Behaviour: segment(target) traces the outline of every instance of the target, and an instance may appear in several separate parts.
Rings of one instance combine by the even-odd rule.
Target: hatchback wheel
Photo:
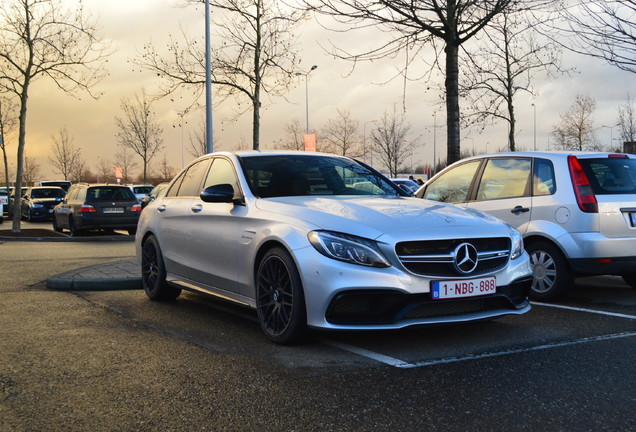
[[[256,276],[256,301],[258,320],[267,338],[274,342],[281,344],[292,344],[301,341],[307,330],[304,294],[299,273],[291,257],[284,249],[278,247],[272,249],[266,253],[259,264]]]
[[[633,288],[636,289],[636,273],[627,273],[622,275],[623,280],[629,285]]]
[[[153,300],[174,300],[180,295],[181,289],[175,288],[169,285],[166,281],[166,273],[165,266],[161,250],[157,240],[154,236],[149,236],[142,246],[142,285],[145,292],[148,297]]]
[[[534,276],[530,292],[530,297],[536,300],[549,301],[564,297],[568,292],[574,281],[574,277],[564,256],[558,248],[548,242],[542,241],[537,241],[529,244],[526,248],[529,254]]]

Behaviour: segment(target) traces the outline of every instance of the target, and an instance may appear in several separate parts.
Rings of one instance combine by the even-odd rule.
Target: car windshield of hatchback
[[[274,155],[254,157],[245,156],[241,158],[246,177],[254,194],[262,198],[269,198],[289,196],[335,195],[371,195],[389,197],[405,196],[406,194],[386,179],[351,159],[328,156],[302,155]]]
[[[33,189],[31,193],[31,198],[40,199],[47,199],[62,198],[65,196],[66,192],[60,188],[53,188],[49,189]]]
[[[130,189],[125,187],[109,187],[100,187],[90,188],[87,193],[86,201],[89,202],[112,201],[136,201],[136,197]]]
[[[136,187],[133,187],[133,190],[135,194],[148,194],[152,191],[153,187],[151,186],[140,186]]]
[[[636,159],[622,158],[617,157],[615,158],[609,158],[589,159],[581,158],[579,161],[589,180],[595,194],[600,195],[623,194],[632,194],[636,193]]]

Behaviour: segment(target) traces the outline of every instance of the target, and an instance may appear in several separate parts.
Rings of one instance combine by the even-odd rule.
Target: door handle
[[[167,209],[165,205],[160,205],[162,206],[157,207],[157,211],[159,212],[163,212]]]
[[[525,213],[529,211],[530,209],[526,207],[518,206],[516,206],[510,211],[514,214],[521,213]]]
[[[191,211],[194,213],[197,213],[201,211],[203,207],[202,204],[196,204],[191,207]]]

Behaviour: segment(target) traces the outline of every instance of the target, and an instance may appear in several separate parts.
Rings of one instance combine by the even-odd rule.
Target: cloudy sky
[[[104,94],[97,102],[84,94],[78,99],[67,96],[42,79],[31,86],[28,113],[26,154],[39,162],[42,178],[58,177],[48,160],[53,135],[65,126],[80,148],[89,168],[95,170],[98,158],[113,160],[116,150],[115,116],[120,116],[120,100],[145,88],[148,93],[156,92],[160,83],[157,77],[134,66],[131,61],[149,40],[160,47],[169,34],[178,35],[180,25],[193,35],[203,34],[204,24],[202,8],[176,8],[177,0],[85,0],[85,7],[100,19],[103,37],[109,40],[116,51],[109,60],[109,75],[97,88]],[[337,115],[336,110],[348,110],[367,134],[384,112],[403,107],[403,82],[398,79],[385,83],[397,70],[392,60],[359,65],[351,74],[351,63],[334,59],[321,48],[331,42],[362,48],[380,34],[371,29],[360,35],[331,33],[309,20],[298,31],[298,44],[302,59],[300,72],[317,65],[308,82],[310,128],[320,128]],[[636,77],[597,60],[565,53],[563,66],[576,68],[578,72],[570,76],[550,80],[537,77],[538,96],[534,99],[524,95],[518,98],[516,105],[518,124],[517,146],[531,150],[533,143],[533,102],[536,106],[538,149],[547,149],[549,142],[549,132],[561,114],[567,111],[578,93],[596,99],[595,121],[599,139],[606,144],[618,136],[618,128],[610,129],[601,126],[616,124],[618,106],[626,102],[627,91],[636,92]],[[438,105],[439,95],[430,82],[409,82],[406,91],[406,120],[410,123],[414,142],[412,164],[431,163],[433,158],[433,141],[437,142],[437,155],[446,156],[445,110]],[[294,119],[305,125],[305,80],[301,76],[285,98],[264,102],[261,117],[262,125],[261,148],[270,148],[285,135],[282,127]],[[192,158],[187,149],[190,133],[197,129],[204,115],[197,113],[188,114],[183,129],[183,141],[178,115],[189,104],[182,100],[172,101],[165,99],[155,107],[164,131],[165,150],[170,165],[180,169],[183,160],[187,164]],[[214,135],[222,149],[232,149],[241,144],[251,143],[251,115],[247,113],[238,119],[233,118],[235,101],[228,100],[214,110]],[[495,151],[506,145],[506,125],[500,124],[489,128],[481,134],[462,132],[464,148],[474,146],[476,151]],[[438,110],[436,135],[433,130],[434,112]]]

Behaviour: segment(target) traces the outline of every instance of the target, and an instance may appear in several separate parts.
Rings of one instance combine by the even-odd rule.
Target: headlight
[[[308,239],[317,251],[330,258],[356,264],[373,267],[389,267],[390,264],[380,251],[377,245],[374,241],[344,234],[326,231],[311,231],[308,235]]]
[[[511,252],[511,259],[513,260],[518,258],[523,255],[524,249],[524,245],[522,236],[520,232],[515,228],[508,224],[506,224],[509,230],[511,238],[512,243]]]

